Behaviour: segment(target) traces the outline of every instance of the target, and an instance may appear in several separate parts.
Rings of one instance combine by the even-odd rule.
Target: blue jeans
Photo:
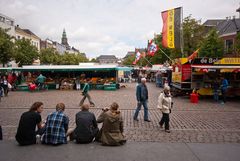
[[[219,96],[218,91],[214,91],[214,100],[217,101],[219,100]]]
[[[148,112],[147,99],[146,101],[142,101],[137,104],[137,107],[135,111],[134,118],[135,119],[137,119],[139,112],[141,109],[142,104],[144,108],[144,120],[148,120]]]

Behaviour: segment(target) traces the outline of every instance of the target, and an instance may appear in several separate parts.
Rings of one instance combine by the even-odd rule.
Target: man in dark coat
[[[91,143],[98,133],[99,131],[96,120],[95,116],[93,113],[89,112],[89,105],[87,104],[83,104],[81,107],[81,111],[76,114],[75,123],[76,121],[76,128],[72,131],[74,132],[69,132],[70,138],[70,140],[76,140],[76,143]]]
[[[146,84],[146,78],[142,78],[140,84],[138,84],[136,92],[137,103],[137,107],[135,112],[133,120],[138,121],[138,117],[137,119],[140,109],[141,111],[141,107],[143,104],[144,110],[144,121],[149,122],[150,122],[149,118],[148,117],[148,105],[147,107],[148,99],[148,90]]]

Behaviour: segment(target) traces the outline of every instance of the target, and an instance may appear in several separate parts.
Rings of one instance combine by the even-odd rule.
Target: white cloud
[[[235,10],[238,8],[239,0],[203,0],[199,1],[193,0],[140,0],[123,0],[119,1],[113,0],[67,0],[43,0],[39,1],[23,0],[0,0],[0,12],[15,19],[15,24],[19,24],[21,27],[30,29],[37,35],[43,39],[49,38],[60,42],[63,29],[65,27],[70,45],[76,47],[81,51],[86,53],[90,57],[95,57],[101,54],[116,54],[118,57],[123,56],[130,50],[134,50],[135,47],[146,47],[147,40],[153,38],[154,33],[160,33],[162,29],[161,11],[176,7],[183,6],[184,16],[191,14],[195,18],[204,20],[211,18],[223,18],[236,14]]]

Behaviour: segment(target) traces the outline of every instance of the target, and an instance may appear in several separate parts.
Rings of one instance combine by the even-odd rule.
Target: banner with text
[[[181,15],[182,9],[180,6],[179,8],[175,8],[170,10],[164,11],[160,14],[162,14],[163,23],[162,34],[162,43],[163,47],[170,48],[180,48],[181,46],[181,31],[180,33],[181,25]]]

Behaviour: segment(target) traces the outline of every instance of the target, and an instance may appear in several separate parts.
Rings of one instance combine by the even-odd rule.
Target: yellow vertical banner
[[[168,30],[168,35],[167,39],[168,47],[171,48],[175,48],[174,37],[174,16],[175,12],[174,14],[174,9],[170,10],[168,12],[168,23],[167,21],[168,26],[167,24],[168,29],[167,32]]]

